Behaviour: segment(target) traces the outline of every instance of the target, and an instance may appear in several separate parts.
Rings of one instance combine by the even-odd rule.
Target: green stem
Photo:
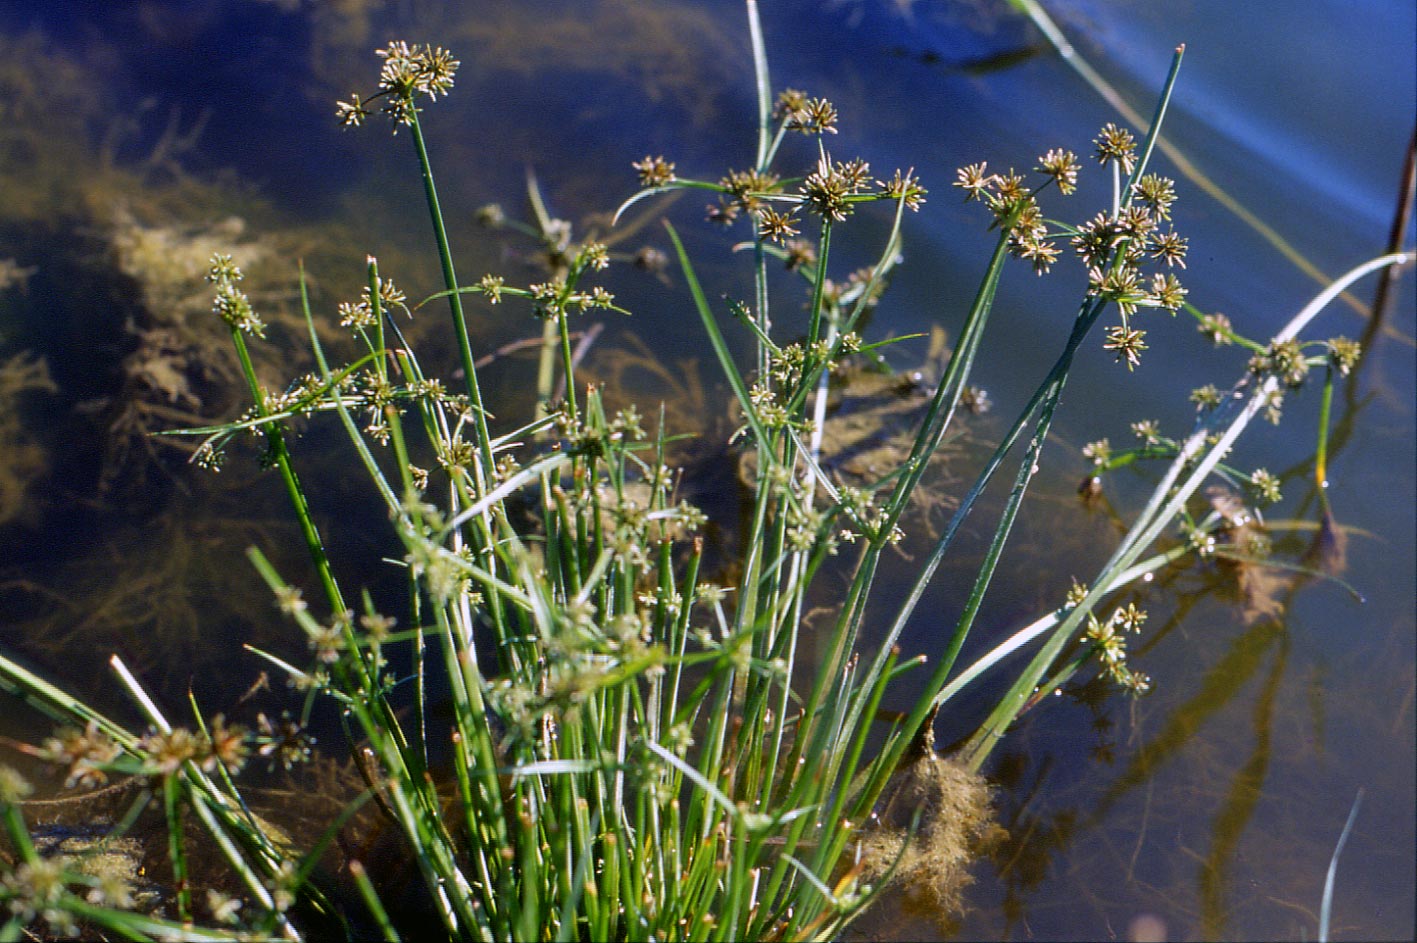
[[[566,403],[572,419],[578,418],[578,406],[574,373],[574,360],[571,346],[567,312],[563,306],[555,315],[555,325],[559,332],[560,346],[565,382]]]
[[[832,227],[830,217],[823,216],[818,253],[818,267],[814,281],[810,313],[810,320],[806,343],[805,362],[808,366],[804,371],[804,375],[810,374],[813,367],[817,366],[815,347],[820,337],[824,287],[826,282],[826,271]]]
[[[368,909],[375,919],[385,942],[398,943],[401,938],[391,921],[387,912],[362,863],[357,860],[349,861],[348,870],[354,878],[361,897]]]
[[[278,468],[296,514],[308,551],[317,571],[331,608],[332,615],[337,617],[347,610],[333,573],[321,538],[311,515],[309,504],[292,464],[289,452],[278,423],[270,423],[264,430],[272,458]],[[242,333],[238,328],[232,328],[232,336],[242,370],[247,380],[257,415],[264,418],[268,413],[263,392]]]
[[[757,0],[745,0],[753,55],[757,109],[757,132],[758,136],[755,166],[759,171],[765,170],[770,160],[769,132],[771,117],[771,90],[765,46],[758,9]]]
[[[425,142],[415,108],[410,104],[409,108],[411,133],[418,157],[428,208],[436,239],[456,338],[478,435],[478,444],[484,468],[483,475],[478,478],[477,486],[480,492],[484,480],[490,476],[494,466],[484,408],[471,347],[449,243]]]
[[[178,917],[184,924],[191,921],[191,903],[186,860],[184,849],[180,810],[180,790],[177,774],[170,774],[163,778],[163,797],[168,829],[168,852],[173,871]]]

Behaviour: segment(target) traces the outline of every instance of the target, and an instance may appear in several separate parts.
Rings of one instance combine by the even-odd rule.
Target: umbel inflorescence
[[[1173,180],[1154,174],[1145,174],[1115,200],[1112,209],[1076,226],[1049,225],[1036,199],[1043,188],[1053,183],[1064,197],[1074,192],[1080,165],[1074,153],[1054,148],[1040,158],[1035,170],[1045,177],[1041,184],[1030,187],[1024,177],[1011,169],[1006,174],[988,173],[986,162],[960,168],[954,185],[965,190],[967,199],[980,199],[992,212],[997,226],[1008,226],[1011,254],[1031,262],[1039,275],[1046,274],[1062,253],[1058,244],[1065,239],[1087,270],[1089,295],[1112,303],[1120,322],[1107,328],[1104,348],[1115,352],[1117,360],[1132,369],[1139,365],[1147,331],[1133,325],[1133,317],[1141,306],[1165,309],[1173,314],[1183,306],[1187,293],[1171,270],[1184,267],[1188,241],[1169,226],[1172,206],[1176,199]],[[1094,140],[1097,162],[1114,169],[1114,181],[1136,169],[1136,141],[1129,131],[1108,123]],[[1166,271],[1144,272],[1147,265],[1165,266]]]
[[[379,82],[379,91],[366,99],[352,93],[350,100],[337,102],[337,116],[344,126],[361,126],[371,113],[370,106],[382,99],[381,110],[395,124],[395,133],[400,125],[409,126],[415,121],[417,95],[424,94],[431,100],[450,91],[459,62],[446,50],[441,47],[392,40],[384,48],[377,50],[377,55],[384,60]]]

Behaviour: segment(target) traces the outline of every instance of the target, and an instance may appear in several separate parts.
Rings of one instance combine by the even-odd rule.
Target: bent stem
[[[1280,384],[1273,375],[1256,382],[1247,376],[1238,382],[1220,406],[1200,418],[1164,476],[1153,491],[1151,499],[1084,597],[1059,625],[977,732],[967,741],[961,755],[974,770],[980,768],[999,739],[1020,712],[1066,644],[1074,637],[1083,620],[1113,587],[1116,574],[1126,570],[1169,527]],[[1392,265],[1404,264],[1408,257],[1400,253],[1376,258],[1344,274],[1295,315],[1275,337],[1275,343],[1292,339],[1352,283],[1371,272]]]

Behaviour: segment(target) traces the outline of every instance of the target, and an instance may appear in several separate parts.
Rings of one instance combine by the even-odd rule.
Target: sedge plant
[[[313,566],[314,586],[298,586],[253,547],[250,560],[304,646],[305,658],[256,651],[307,694],[297,716],[259,717],[253,728],[205,715],[194,696],[185,724],[165,714],[117,658],[113,668],[146,717],[147,731],[132,731],[4,657],[3,681],[70,727],[33,752],[65,766],[74,785],[130,776],[169,822],[173,898],[159,914],[136,910],[122,887],[105,888],[68,861],[41,858],[27,834],[17,777],[0,778],[0,810],[15,856],[0,865],[6,939],[41,918],[59,933],[84,921],[125,937],[301,937],[314,932],[397,939],[413,933],[475,940],[836,939],[896,875],[918,866],[911,849],[936,827],[929,802],[904,822],[882,817],[906,783],[978,768],[1031,698],[1091,664],[1137,694],[1151,682],[1126,661],[1125,638],[1146,614],[1107,601],[1139,577],[1213,546],[1228,522],[1192,500],[1212,474],[1239,476],[1220,462],[1237,437],[1316,356],[1296,334],[1358,271],[1329,290],[1256,356],[1235,388],[1208,401],[1189,437],[1166,440],[1150,427],[1136,455],[1093,448],[1100,471],[1141,457],[1172,461],[1149,502],[1094,580],[968,667],[957,664],[1039,462],[1076,353],[1098,329],[1121,365],[1134,367],[1146,349],[1146,318],[1192,308],[1177,278],[1187,244],[1169,225],[1175,186],[1147,167],[1182,60],[1179,49],[1144,138],[1110,124],[1095,139],[1095,156],[1112,180],[1112,202],[1078,226],[1045,217],[1042,199],[1072,194],[1083,162],[1062,147],[1046,151],[1031,175],[965,166],[954,185],[985,207],[996,242],[973,302],[958,317],[955,350],[901,464],[867,487],[843,484],[824,471],[822,427],[835,366],[882,348],[861,335],[900,253],[902,219],[928,196],[912,170],[877,179],[861,159],[838,160],[827,147],[839,119],[831,102],[792,90],[773,96],[755,1],[747,0],[757,84],[756,141],[746,168],[711,179],[683,178],[664,156],[635,162],[642,188],[625,207],[682,189],[708,193],[712,220],[745,222],[750,297],[722,308],[711,302],[677,231],[667,228],[688,296],[738,407],[737,449],[752,455],[752,497],[729,576],[704,571],[703,513],[680,499],[665,429],[650,434],[638,409],[608,410],[598,389],[577,385],[573,320],[590,310],[620,310],[596,277],[611,261],[604,245],[566,243],[547,281],[516,286],[495,275],[461,279],[440,207],[424,107],[451,90],[458,62],[442,47],[389,42],[376,93],[338,105],[347,126],[384,116],[411,141],[445,284],[417,308],[446,305],[462,375],[452,383],[428,374],[398,326],[409,300],[370,257],[363,294],[334,313],[361,349],[350,363],[331,363],[301,284],[316,372],[276,392],[259,383],[247,348],[263,331],[230,258],[214,257],[209,275],[254,401],[241,420],[202,429],[201,462],[216,465],[231,438],[255,433],[284,484]],[[902,537],[901,522],[968,389],[999,284],[1012,257],[1045,274],[1066,251],[1083,260],[1079,307],[1063,348],[934,543],[878,638],[864,631],[883,557]],[[355,859],[346,868],[357,893],[341,904],[319,880],[316,865],[341,823],[300,848],[274,834],[246,801],[236,777],[253,754],[295,762],[310,751],[302,726],[316,702],[335,705],[374,802],[422,880],[416,918]],[[394,614],[340,583],[315,520],[285,432],[292,419],[315,414],[339,422],[388,519],[389,558],[407,576],[407,603]],[[463,300],[478,294],[500,311],[522,305],[543,323],[542,391],[553,365],[565,396],[525,423],[495,424],[484,400]],[[928,654],[905,658],[896,643],[961,528],[997,472],[1014,479],[962,611]],[[956,758],[939,756],[930,733],[937,713],[1008,654],[1035,643],[1038,650]],[[832,248],[861,206],[888,205],[894,223],[873,267],[834,282]],[[184,815],[227,860],[239,889],[196,896],[186,879]],[[803,642],[814,579],[845,568],[848,580],[826,626],[814,625],[817,662],[804,683]],[[768,268],[785,263],[801,276],[809,300],[805,325],[774,308]],[[815,144],[816,162],[792,173],[777,170],[783,140],[799,133]],[[887,721],[879,705],[907,672],[916,698],[910,711]],[[740,338],[753,345],[747,364],[731,353]],[[452,702],[451,721],[429,709],[441,697]]]

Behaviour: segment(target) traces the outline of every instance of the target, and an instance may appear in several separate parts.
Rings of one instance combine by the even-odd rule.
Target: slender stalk
[[[745,4],[753,55],[755,87],[757,108],[757,129],[758,137],[755,167],[760,170],[766,170],[770,160],[771,85],[769,77],[768,63],[759,13],[757,0],[745,0]]]
[[[384,940],[390,943],[398,943],[401,939],[380,899],[378,892],[371,881],[363,864],[357,860],[349,861],[348,870],[354,878],[361,897],[377,924]]]
[[[1129,567],[1173,521],[1263,405],[1279,382],[1271,376],[1258,383],[1243,378],[1218,408],[1203,417],[1152,494],[1152,499],[1102,569],[1102,576],[1058,627],[978,731],[971,737],[961,753],[972,768],[979,768],[1087,613],[1098,604],[1113,573]],[[1408,257],[1400,253],[1376,258],[1347,272],[1305,306],[1275,337],[1275,343],[1293,338],[1329,304],[1359,278],[1387,266],[1405,263]]]
[[[409,106],[411,136],[415,145],[429,213],[433,227],[445,284],[453,326],[477,432],[477,444],[482,460],[484,472],[476,481],[476,488],[480,491],[485,476],[489,476],[494,465],[490,447],[491,438],[486,422],[486,416],[478,379],[449,242],[438,198],[425,140],[419,123],[417,110],[410,101]]]
[[[191,922],[191,890],[189,885],[180,809],[180,790],[177,777],[174,773],[163,778],[163,804],[168,830],[168,854],[172,869],[178,919],[185,924]]]
[[[1159,148],[1183,176],[1258,234],[1304,274],[1320,284],[1327,284],[1332,280],[1292,245],[1277,231],[1213,180],[1181,150],[1169,141],[1162,139],[1158,141]],[[1038,0],[1008,0],[1009,4],[1030,18],[1068,66],[1076,72],[1102,99],[1129,123],[1140,128],[1148,128],[1141,115],[1132,107],[1115,87],[1096,71],[1069,41]],[[1345,295],[1345,301],[1362,315],[1368,311],[1357,298]]]
[[[328,600],[333,614],[345,613],[346,608],[318,530],[313,520],[307,498],[292,464],[284,436],[278,424],[272,422],[263,427],[270,451],[292,504],[308,551]],[[231,333],[243,374],[246,378],[258,418],[266,418],[269,410],[242,332],[233,326]]]
[[[1326,874],[1324,888],[1322,896],[1318,930],[1318,940],[1322,943],[1326,943],[1329,937],[1332,899],[1339,857],[1351,833],[1360,809],[1364,791],[1360,788],[1357,792],[1348,817],[1337,841]]]

